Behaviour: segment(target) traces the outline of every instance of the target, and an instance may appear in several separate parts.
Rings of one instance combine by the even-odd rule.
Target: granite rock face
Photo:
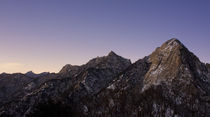
[[[107,56],[94,58],[86,64],[79,66],[67,65],[62,68],[60,72],[50,79],[50,75],[47,80],[41,80],[39,84],[32,88],[27,92],[23,89],[35,80],[22,76],[17,79],[28,79],[24,85],[18,83],[19,86],[23,86],[19,90],[24,91],[16,100],[10,99],[9,103],[2,103],[0,110],[0,116],[13,116],[17,117],[28,116],[36,117],[45,116],[59,116],[63,117],[70,116],[106,116],[104,117],[111,116],[123,117],[132,116],[134,117],[139,116],[148,117],[152,116],[157,117],[186,117],[190,116],[195,117],[209,117],[210,115],[210,65],[203,63],[178,40],[176,39],[171,39],[166,42],[160,47],[157,48],[152,54],[141,59],[132,64],[129,60],[119,56],[113,52],[110,52]],[[13,85],[17,83],[9,82],[0,83],[0,90],[5,89],[2,88],[3,84]],[[6,78],[7,74],[1,74],[0,78],[2,81]],[[2,92],[1,95],[9,93],[7,92]]]
[[[86,115],[89,116],[156,116],[164,116],[168,117],[181,116],[181,117],[192,116],[198,117],[203,116],[210,116],[209,111],[210,113],[208,99],[209,101],[209,88],[210,84],[209,80],[207,67],[177,39],[171,39],[158,48],[149,56],[136,62],[127,68],[126,70],[113,80],[106,89],[102,90],[98,95],[94,97],[90,97],[82,99],[77,110],[77,115],[82,116]]]

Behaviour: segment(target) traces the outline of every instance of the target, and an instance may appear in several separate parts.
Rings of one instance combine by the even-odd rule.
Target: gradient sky
[[[174,37],[177,38],[188,47],[188,49],[197,55],[201,61],[210,63],[210,0],[0,0],[0,72],[6,72],[10,73],[15,72],[25,72],[31,70],[37,73],[45,71],[57,72],[66,64],[80,65],[85,63],[93,57],[106,55],[112,50],[123,57],[130,58],[133,62],[148,55],[157,47],[167,40]]]

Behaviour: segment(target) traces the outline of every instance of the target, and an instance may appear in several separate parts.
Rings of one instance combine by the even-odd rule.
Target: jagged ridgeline
[[[164,43],[161,47],[159,47],[150,55],[133,63],[129,59],[125,59],[111,51],[107,56],[94,58],[84,65],[78,66],[74,66],[69,64],[64,66],[59,73],[54,74],[50,73],[34,74],[32,71],[25,74],[0,74],[0,116],[25,117],[56,116],[54,117],[74,117],[87,116],[91,117],[95,116],[100,117],[126,117],[130,116],[135,117],[204,117],[210,117],[210,65],[203,63],[178,40],[176,39],[170,39]]]

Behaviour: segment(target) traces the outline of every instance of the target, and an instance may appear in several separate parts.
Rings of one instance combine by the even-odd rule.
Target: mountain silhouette
[[[61,69],[59,73],[45,73],[41,75],[37,75],[32,72],[29,72],[25,74],[0,74],[0,116],[10,116],[19,117],[28,116],[32,117],[49,116],[57,116],[61,117],[72,116],[78,117],[83,116],[115,116],[123,117],[131,116],[150,117],[150,116],[159,117],[210,117],[210,64],[204,64],[177,39],[173,38],[164,43],[149,55],[133,63],[129,60],[118,55],[112,51],[106,56],[94,58],[85,64],[80,66],[76,66],[68,64]]]

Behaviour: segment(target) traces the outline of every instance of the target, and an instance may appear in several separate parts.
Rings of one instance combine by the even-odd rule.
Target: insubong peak
[[[70,116],[74,115],[83,116],[150,116],[164,116],[169,117],[180,116],[178,117],[193,116],[197,117],[204,116],[209,117],[210,113],[209,103],[210,95],[210,64],[204,64],[177,39],[173,38],[165,42],[150,55],[131,64],[129,60],[122,57],[111,51],[108,55],[92,59],[86,64],[79,66],[65,65],[63,71],[68,73],[70,77],[65,77],[62,79],[59,74],[58,78],[51,80],[45,79],[37,86],[33,81],[23,88],[28,90],[28,86],[32,86],[34,85],[38,88],[28,93],[20,95],[20,97],[25,97],[8,105],[4,105],[0,110],[0,115],[8,115],[31,116],[38,113],[43,113],[49,116],[49,112],[48,109],[56,114],[65,113],[64,116]],[[5,87],[0,87],[3,93],[0,96],[4,96]],[[10,99],[15,99],[16,97],[12,95]],[[73,70],[74,66],[79,69]],[[11,79],[11,81],[15,81],[17,78],[15,80]],[[24,78],[28,80],[30,78]],[[12,84],[14,82],[8,82]],[[2,84],[7,84],[3,82]]]
[[[166,53],[171,52],[178,51],[183,48],[186,48],[178,39],[174,38],[171,39],[162,44],[161,47],[158,48],[155,52],[157,51],[160,52]]]
[[[173,38],[169,40],[164,43],[165,44],[169,44],[167,45],[174,43],[181,45],[183,45],[180,40],[177,39],[177,38]]]
[[[200,64],[200,62],[198,58],[192,53],[177,39],[173,38],[174,39],[171,39],[162,44],[161,47],[157,48],[149,57],[148,62],[151,63],[150,69],[148,71],[145,76],[144,83],[145,84],[144,88],[148,88],[148,86],[154,85],[158,85],[162,82],[167,83],[171,83],[174,79],[179,78],[186,81],[188,80],[189,81],[191,80],[190,77],[181,77],[179,76],[180,72],[184,72],[185,74],[192,75],[190,70],[193,69],[199,69],[197,68],[192,68],[197,66],[195,66],[191,67],[191,64],[195,64],[196,63]],[[191,61],[191,63],[188,62]]]

